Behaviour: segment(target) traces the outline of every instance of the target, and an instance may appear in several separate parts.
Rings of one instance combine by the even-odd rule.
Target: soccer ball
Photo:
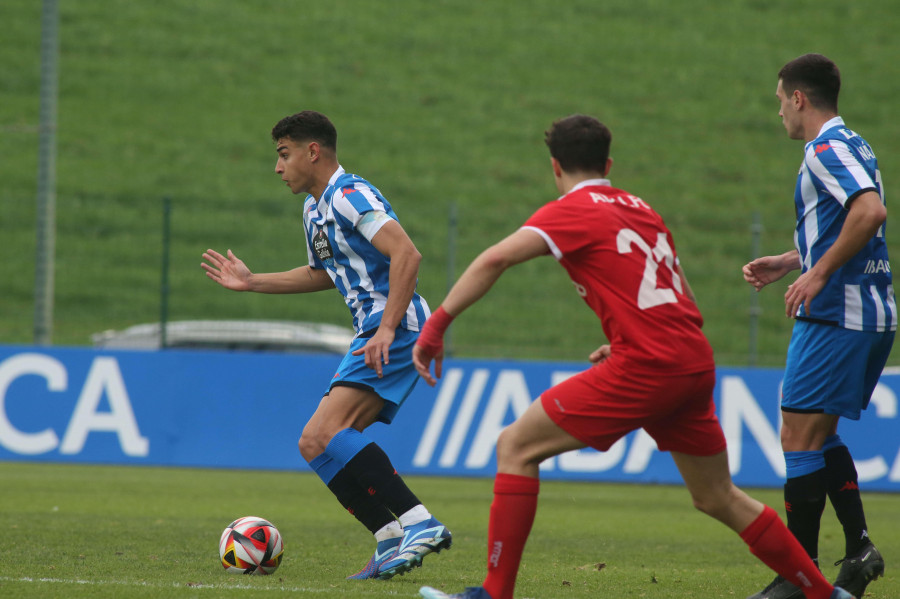
[[[283,555],[283,543],[281,535],[275,526],[263,518],[248,516],[236,520],[226,527],[221,536],[219,543],[219,550],[222,566],[230,573],[267,575],[274,573],[281,563]]]

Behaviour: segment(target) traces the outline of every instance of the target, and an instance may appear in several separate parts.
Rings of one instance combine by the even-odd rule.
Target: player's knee
[[[510,433],[509,428],[502,430],[498,438],[496,448],[496,450],[498,465],[503,464],[507,464],[516,457],[517,453],[515,449],[516,445],[514,435]]]
[[[727,487],[721,488],[710,487],[701,494],[692,494],[692,499],[694,507],[699,511],[718,520],[725,522],[731,517],[731,513],[736,503],[738,498],[735,494],[737,490],[732,484]]]
[[[496,451],[498,467],[503,470],[508,469],[511,467],[517,469],[530,463],[531,459],[527,440],[521,438],[517,433],[516,427],[511,426],[504,429],[499,435],[496,447]]]
[[[817,448],[817,439],[807,431],[788,427],[783,427],[781,433],[781,440],[782,450],[786,452],[795,451],[813,451],[820,448],[821,444]]]
[[[309,462],[316,457],[325,451],[325,447],[315,435],[305,429],[304,430],[298,442],[298,447],[301,454],[305,461]]]
[[[710,497],[694,495],[692,497],[693,507],[702,513],[713,516],[718,506]]]

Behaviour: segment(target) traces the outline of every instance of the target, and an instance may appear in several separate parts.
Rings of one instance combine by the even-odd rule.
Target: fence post
[[[160,348],[164,350],[167,346],[167,332],[169,289],[169,264],[170,242],[171,204],[171,197],[163,197],[162,244],[161,283],[160,290],[161,295],[160,308]]]
[[[756,366],[758,361],[758,337],[759,317],[761,313],[761,309],[759,305],[759,296],[757,291],[751,286],[749,310],[748,358],[748,365],[752,367]],[[761,236],[763,229],[760,211],[755,211],[752,216],[752,223],[750,228],[751,234],[751,260],[760,256]]]
[[[456,201],[452,201],[449,207],[448,220],[447,264],[446,279],[446,289],[448,294],[455,281],[455,269],[456,245],[458,230],[458,210]],[[445,332],[444,347],[444,353],[447,358],[452,355],[451,328]]]
[[[58,2],[54,0],[44,0],[41,18],[41,59],[39,125],[39,145],[37,195],[34,318],[34,344],[39,345],[50,345],[52,336],[55,280],[54,274],[55,256],[56,152],[57,105],[58,87],[58,31],[59,15]]]

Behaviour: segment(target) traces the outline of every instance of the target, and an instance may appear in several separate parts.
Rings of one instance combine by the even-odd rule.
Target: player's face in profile
[[[782,117],[783,124],[790,139],[803,139],[803,134],[798,113],[793,107],[793,95],[786,94],[784,89],[782,80],[779,80],[776,91],[776,96],[780,103],[779,117]]]
[[[276,150],[278,154],[275,171],[295,195],[308,192],[313,181],[312,172],[312,164],[310,160],[308,144],[296,142],[289,138],[283,138],[276,141]]]

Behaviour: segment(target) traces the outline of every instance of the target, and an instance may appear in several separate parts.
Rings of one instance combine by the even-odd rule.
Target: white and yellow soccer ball
[[[221,536],[219,543],[219,552],[222,565],[227,572],[242,574],[251,574],[266,575],[274,573],[281,563],[283,555],[283,542],[280,532],[267,520],[253,516],[247,516],[236,520],[226,527]]]

